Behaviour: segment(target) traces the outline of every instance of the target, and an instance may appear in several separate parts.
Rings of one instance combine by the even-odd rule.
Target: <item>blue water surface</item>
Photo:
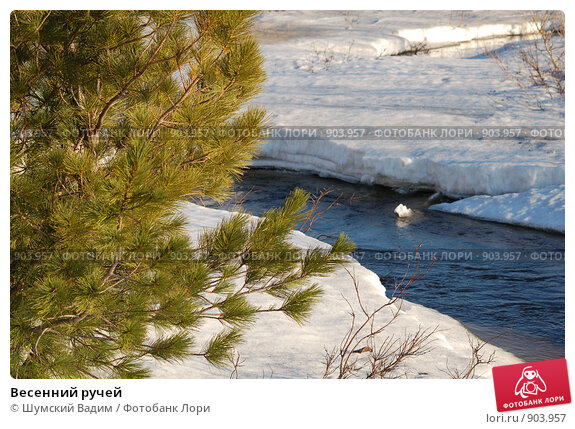
[[[426,270],[434,255],[438,258],[422,280],[408,287],[404,295],[407,300],[435,309],[460,321],[477,335],[529,361],[564,357],[565,319],[565,287],[564,236],[526,228],[477,220],[461,216],[427,210],[431,194],[422,192],[399,193],[387,187],[355,184],[304,174],[275,170],[249,170],[234,190],[236,196],[221,205],[208,201],[207,206],[230,209],[241,199],[243,208],[254,215],[262,215],[266,210],[280,205],[294,188],[299,187],[315,194],[326,188],[335,190],[321,200],[320,209],[327,207],[339,195],[342,203],[335,205],[314,222],[308,234],[329,242],[341,232],[347,233],[357,245],[355,256],[362,264],[379,275],[389,295],[409,267],[411,275],[417,264],[413,257],[417,248],[420,259],[420,274]],[[407,219],[398,219],[393,210],[400,202],[415,211],[415,215]]]

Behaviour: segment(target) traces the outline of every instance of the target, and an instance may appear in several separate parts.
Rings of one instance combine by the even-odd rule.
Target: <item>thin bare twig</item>
[[[353,282],[356,302],[359,309],[359,315],[347,298],[343,297],[350,309],[349,313],[351,318],[349,327],[338,346],[329,351],[325,350],[323,378],[329,378],[334,377],[342,379],[357,376],[361,371],[366,370],[365,378],[379,378],[388,377],[396,372],[401,363],[407,358],[422,355],[429,352],[433,334],[437,332],[437,327],[430,329],[424,329],[420,327],[414,332],[407,335],[402,339],[390,335],[377,345],[380,336],[399,316],[404,294],[407,287],[423,278],[433,263],[427,269],[423,275],[418,275],[419,261],[412,275],[408,277],[409,267],[401,280],[396,283],[390,298],[374,310],[368,310],[362,299],[357,279],[354,274],[344,267]],[[391,311],[391,317],[386,321],[377,323],[377,316],[387,308]],[[366,352],[368,359],[360,359]],[[358,324],[359,316],[363,321]]]

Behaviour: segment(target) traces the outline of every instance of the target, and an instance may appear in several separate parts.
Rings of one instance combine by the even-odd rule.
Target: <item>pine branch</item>
[[[98,117],[98,119],[94,128],[91,132],[92,135],[97,135],[101,128],[105,116],[109,110],[127,91],[130,86],[149,69],[153,65],[163,61],[152,61],[160,51],[171,32],[177,20],[177,16],[175,16],[167,30],[165,35],[152,53],[146,65],[129,80],[116,95],[111,98],[106,104]]]
[[[148,141],[153,139],[159,127],[162,123],[166,117],[167,117],[176,110],[181,103],[187,98],[188,98],[195,86],[199,79],[197,76],[189,85],[185,90],[180,98],[169,108],[160,116],[156,123],[153,127],[149,134]]]

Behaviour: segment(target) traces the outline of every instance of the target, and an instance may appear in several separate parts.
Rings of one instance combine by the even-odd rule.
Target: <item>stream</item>
[[[251,169],[234,188],[235,196],[221,205],[214,202],[206,202],[211,207],[232,210],[240,199],[245,210],[255,215],[262,215],[266,210],[281,205],[293,188],[300,187],[313,194],[328,188],[334,190],[321,200],[319,209],[327,208],[339,195],[341,200],[314,222],[308,235],[330,242],[341,232],[348,234],[358,247],[354,256],[361,264],[379,275],[389,297],[395,281],[402,280],[409,263],[411,274],[416,264],[413,257],[417,248],[421,258],[420,273],[424,273],[434,256],[438,258],[422,280],[411,285],[405,290],[405,299],[435,309],[460,321],[476,335],[528,361],[564,358],[565,318],[565,293],[564,236],[526,228],[477,220],[462,216],[427,210],[430,192],[399,193],[390,188],[349,183],[310,175],[277,170]],[[415,215],[409,218],[396,218],[394,208],[401,203],[415,211]]]

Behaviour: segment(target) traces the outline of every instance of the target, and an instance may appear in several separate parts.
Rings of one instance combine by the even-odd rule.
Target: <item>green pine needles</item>
[[[205,197],[222,199],[253,157],[266,124],[265,111],[244,105],[260,91],[264,76],[261,53],[251,31],[255,13],[240,11],[14,11],[11,16],[11,268],[11,375],[18,378],[149,377],[144,360],[177,361],[195,355],[217,366],[225,365],[251,325],[267,312],[281,312],[298,323],[304,323],[322,292],[312,278],[330,273],[354,247],[343,234],[330,249],[300,250],[289,241],[291,230],[306,217],[307,193],[297,189],[281,208],[270,211],[258,221],[241,212],[192,242],[184,230],[185,221],[178,209],[182,202]],[[207,323],[216,319],[220,330],[201,343],[196,338]]]

